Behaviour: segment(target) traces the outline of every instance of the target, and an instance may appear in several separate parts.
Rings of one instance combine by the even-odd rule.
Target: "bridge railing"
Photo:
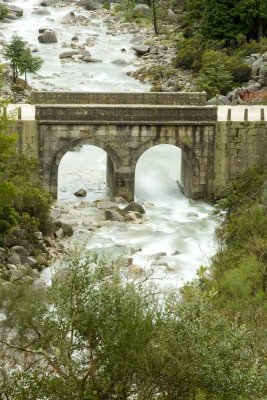
[[[217,107],[212,106],[208,107],[180,106],[150,106],[146,105],[118,106],[96,106],[91,105],[73,106],[61,105],[55,106],[51,105],[47,106],[36,106],[36,120],[41,121],[56,121],[60,123],[81,122],[109,123],[142,123],[161,124],[182,122],[186,122],[191,124],[204,122],[215,123],[217,120]]]
[[[35,104],[101,104],[111,105],[120,104],[128,105],[129,104],[139,104],[162,105],[187,105],[204,106],[206,103],[206,92],[171,92],[167,93],[161,92],[152,92],[142,93],[136,92],[132,93],[128,92],[116,93],[92,92],[48,92],[36,91],[31,93],[31,103]]]

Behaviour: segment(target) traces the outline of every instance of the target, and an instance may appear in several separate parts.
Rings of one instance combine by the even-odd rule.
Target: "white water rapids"
[[[104,219],[101,212],[91,204],[96,199],[106,198],[108,194],[105,182],[106,156],[104,151],[93,146],[83,146],[80,150],[67,153],[62,159],[59,170],[59,197],[55,212],[74,227],[74,235],[66,246],[77,244],[81,247],[103,249],[115,256],[122,254],[130,255],[129,248],[139,250],[132,255],[134,264],[145,270],[153,269],[155,278],[160,278],[162,287],[177,287],[194,277],[197,269],[203,264],[207,265],[210,257],[215,251],[214,239],[215,223],[210,216],[213,207],[204,202],[188,200],[181,192],[177,184],[180,172],[180,149],[169,145],[161,145],[148,150],[139,160],[136,171],[136,200],[144,203],[146,210],[146,221],[142,224],[119,223],[107,224],[96,230],[91,230],[90,226]],[[139,62],[131,48],[131,35],[123,34],[112,36],[106,34],[107,29],[102,21],[95,16],[91,18],[91,25],[86,27],[62,25],[61,20],[69,12],[74,10],[75,14],[80,12],[73,6],[58,8],[46,7],[51,13],[50,17],[31,14],[32,10],[39,5],[32,0],[16,0],[14,4],[24,9],[24,17],[9,24],[0,24],[1,31],[8,40],[15,32],[39,50],[37,54],[44,58],[45,62],[36,78],[30,80],[36,88],[52,90],[95,91],[148,91],[148,87],[127,76],[126,72],[137,67]],[[95,44],[89,49],[93,57],[104,61],[96,64],[74,63],[61,64],[58,54],[69,49],[61,47],[63,42],[69,42],[76,33],[82,44],[88,36],[97,34]],[[58,44],[38,44],[38,29],[42,27],[51,27],[57,32]],[[73,194],[78,188],[85,188],[88,193],[83,205]],[[126,60],[128,65],[117,65],[110,62],[118,58]],[[79,11],[90,16],[90,12]],[[121,48],[126,48],[125,52],[121,53]]]

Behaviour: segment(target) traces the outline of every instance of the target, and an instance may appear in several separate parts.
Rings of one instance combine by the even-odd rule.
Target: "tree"
[[[115,264],[91,254],[72,256],[68,263],[68,267],[60,271],[54,279],[50,288],[27,287],[11,285],[10,290],[5,286],[0,291],[0,302],[5,305],[6,320],[0,322],[1,331],[0,348],[0,390],[4,399],[25,400],[35,400],[43,398],[47,400],[131,400],[211,399],[216,400],[257,400],[267,394],[266,379],[266,366],[264,362],[265,347],[258,342],[256,334],[236,321],[230,321],[212,307],[214,294],[204,294],[197,290],[188,291],[183,297],[176,293],[170,293],[165,296],[146,282],[127,281]]]
[[[25,49],[20,56],[18,60],[18,67],[20,74],[24,74],[25,78],[25,87],[27,84],[27,72],[35,74],[41,67],[43,63],[43,59],[39,57],[34,57],[31,53],[30,49]]]
[[[4,50],[3,52],[4,58],[5,58],[10,61],[13,74],[13,82],[15,83],[18,76],[18,64],[21,57],[26,48],[26,46],[24,42],[20,36],[14,35],[11,40],[10,44],[6,45]]]

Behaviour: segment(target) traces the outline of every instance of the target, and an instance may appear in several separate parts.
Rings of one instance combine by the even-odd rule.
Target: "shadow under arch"
[[[139,159],[146,151],[154,147],[162,144],[175,146],[181,150],[181,175],[180,180],[176,180],[181,189],[184,194],[188,197],[194,197],[192,190],[193,185],[194,177],[199,175],[200,167],[200,162],[195,152],[189,145],[178,138],[168,138],[168,140],[161,138],[157,139],[153,138],[147,141],[139,146],[135,151],[133,155],[132,161],[135,171]]]
[[[78,146],[86,145],[90,145],[95,146],[104,150],[107,154],[107,182],[108,186],[113,183],[109,181],[113,175],[114,171],[119,168],[120,164],[119,159],[116,153],[106,144],[100,140],[93,138],[83,138],[81,139],[77,139],[70,142],[61,147],[61,149],[57,151],[52,160],[51,170],[50,175],[50,190],[54,197],[57,198],[58,176],[58,171],[60,162],[64,155],[69,151],[73,149]]]

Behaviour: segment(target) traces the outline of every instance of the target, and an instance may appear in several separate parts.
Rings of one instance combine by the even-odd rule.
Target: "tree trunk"
[[[25,68],[25,86],[24,84],[25,88],[27,84],[27,72]]]
[[[152,0],[152,4],[151,2],[152,6],[153,16],[153,20],[154,30],[155,34],[158,34],[157,23],[156,9],[155,6],[155,0]]]
[[[263,21],[262,17],[258,17],[257,20],[257,39],[260,40],[263,36]]]

